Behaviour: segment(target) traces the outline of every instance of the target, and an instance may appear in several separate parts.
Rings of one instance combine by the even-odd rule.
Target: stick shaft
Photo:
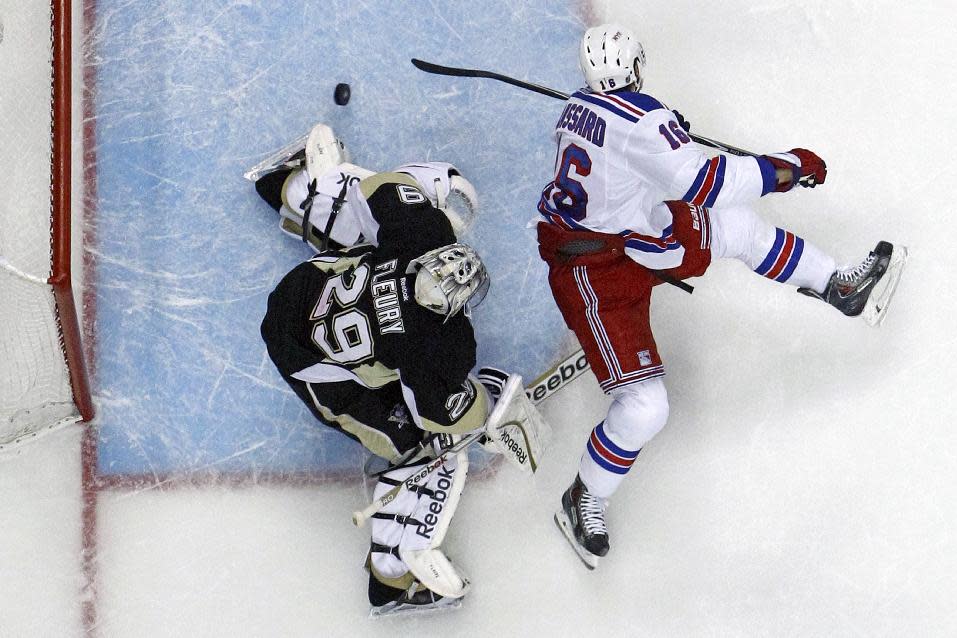
[[[496,72],[473,69],[468,69],[444,66],[413,58],[411,62],[417,68],[428,73],[451,76],[484,78],[497,80],[556,99],[567,100],[569,95],[551,88],[510,77]],[[756,156],[756,154],[697,134],[687,133],[693,141],[729,154],[740,156]]]

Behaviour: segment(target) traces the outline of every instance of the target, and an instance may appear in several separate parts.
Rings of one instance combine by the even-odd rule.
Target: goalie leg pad
[[[440,595],[455,598],[464,596],[468,588],[468,580],[457,571],[439,549],[458,504],[464,486],[468,468],[468,454],[464,451],[447,461],[433,473],[425,485],[415,490],[403,490],[393,501],[371,518],[372,542],[371,565],[377,574],[387,579],[401,579],[409,572],[426,587]],[[426,460],[421,464],[399,468],[386,473],[380,479],[372,497],[378,498],[419,470]]]
[[[308,240],[318,251],[321,238],[321,230],[325,229],[332,210],[333,200],[340,194],[344,180],[350,183],[357,182],[372,173],[366,169],[352,164],[344,163],[334,167],[334,171],[328,172],[316,182],[316,191],[310,200],[310,173],[306,170],[294,171],[283,184],[282,193],[283,204],[280,209],[280,230],[302,242],[304,212],[303,205],[307,200],[311,202],[310,223],[312,231]],[[352,246],[360,242],[361,236],[359,217],[351,207],[351,203],[347,201],[343,206],[332,227],[331,240],[341,246]]]
[[[339,139],[328,125],[320,123],[315,125],[308,135],[305,145],[306,167],[309,174],[312,178],[319,179],[327,173],[335,170],[338,165],[350,162],[350,156],[343,142]]]

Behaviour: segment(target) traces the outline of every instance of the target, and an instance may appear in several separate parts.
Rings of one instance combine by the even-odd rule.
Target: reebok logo
[[[446,501],[448,497],[448,491],[452,486],[454,471],[450,470],[443,466],[437,473],[438,479],[430,497],[430,501],[428,505],[428,512],[423,518],[422,522],[417,525],[416,534],[430,541],[436,525],[439,521]]]
[[[524,465],[528,458],[527,453],[522,446],[509,435],[508,431],[503,428],[499,430],[499,438],[504,448],[514,455],[519,462]]]
[[[588,364],[584,352],[579,352],[576,356],[570,357],[561,364],[557,370],[531,387],[527,389],[526,396],[533,402],[539,402],[565,384],[576,378],[588,368]]]

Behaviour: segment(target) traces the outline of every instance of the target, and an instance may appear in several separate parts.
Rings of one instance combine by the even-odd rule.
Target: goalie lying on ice
[[[280,216],[280,227],[283,232],[299,240],[309,242],[319,253],[330,248],[350,247],[360,243],[378,243],[376,224],[362,198],[355,190],[357,183],[374,172],[351,163],[349,153],[343,143],[326,124],[317,124],[307,135],[278,150],[243,175],[255,183],[257,192]],[[478,199],[474,188],[451,163],[439,162],[422,162],[402,165],[393,171],[411,177],[422,195],[448,218],[456,235],[461,237],[471,225],[478,206]]]
[[[363,202],[376,226],[377,246],[365,245],[322,253],[291,270],[270,294],[261,330],[269,355],[286,382],[319,420],[361,443],[374,454],[398,465],[380,476],[377,496],[412,476],[435,449],[435,441],[483,429],[493,405],[492,394],[470,373],[476,362],[476,348],[469,310],[483,299],[489,285],[488,273],[476,251],[457,242],[448,218],[421,193],[418,183],[408,174],[382,173],[366,176],[355,185],[356,201]],[[464,484],[468,461],[465,452],[450,456],[425,480],[393,497],[372,520],[372,543],[367,563],[370,571],[369,598],[375,614],[456,604],[469,585],[438,549]]]

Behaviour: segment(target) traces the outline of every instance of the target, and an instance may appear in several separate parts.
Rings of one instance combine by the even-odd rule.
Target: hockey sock
[[[608,498],[618,488],[637,457],[640,450],[627,450],[615,444],[610,438],[604,428],[605,422],[601,422],[593,429],[586,446],[585,452],[581,458],[579,468],[579,475],[582,481],[593,495],[603,498]]]
[[[835,268],[834,259],[809,242],[789,231],[772,226],[747,207],[738,206],[711,210],[712,234],[712,255],[716,258],[732,258],[740,260],[756,273],[772,280],[822,292]]]
[[[580,461],[579,475],[592,494],[602,498],[609,498],[621,483],[637,457],[641,447],[653,438],[663,427],[667,421],[669,410],[666,390],[662,379],[658,377],[618,388],[612,392],[615,399],[610,407],[605,420],[593,429]]]

